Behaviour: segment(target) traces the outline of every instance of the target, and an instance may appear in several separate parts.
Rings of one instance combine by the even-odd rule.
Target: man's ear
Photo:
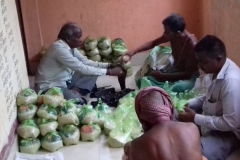
[[[66,42],[69,43],[71,42],[72,38],[69,36],[66,37]]]
[[[220,63],[223,59],[224,58],[220,55],[219,54],[216,58],[217,62],[219,62]]]

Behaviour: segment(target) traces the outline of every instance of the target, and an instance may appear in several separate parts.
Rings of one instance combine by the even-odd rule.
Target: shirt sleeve
[[[201,109],[203,106],[204,100],[205,102],[206,96],[204,95],[202,95],[198,97],[193,99],[190,99],[188,103],[189,103],[189,107],[194,110],[196,111],[197,110]]]
[[[225,82],[224,82],[220,92],[220,99],[222,104],[223,110],[223,115],[221,116],[214,116],[202,115],[196,114],[194,120],[196,124],[210,129],[224,131],[231,131],[236,129],[240,127],[240,106],[239,108],[240,100],[240,94],[239,89],[235,86],[240,86],[240,81],[235,79],[230,79]]]
[[[75,57],[84,64],[89,66],[103,68],[107,69],[109,65],[109,63],[96,62],[91,60],[87,59],[87,57],[82,55],[77,49],[74,49],[74,57]]]
[[[81,59],[74,57],[70,50],[63,48],[58,48],[55,53],[55,58],[56,56],[57,61],[69,68],[84,75],[106,75],[107,71],[107,69],[100,68],[92,66],[87,65],[82,62]]]

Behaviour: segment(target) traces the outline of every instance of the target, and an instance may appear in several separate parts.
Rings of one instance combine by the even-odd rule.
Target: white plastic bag
[[[194,89],[199,95],[205,94],[207,91],[207,90],[211,84],[212,82],[212,75],[210,74],[205,74],[203,71],[199,70],[200,75],[198,79],[197,77],[195,84]]]

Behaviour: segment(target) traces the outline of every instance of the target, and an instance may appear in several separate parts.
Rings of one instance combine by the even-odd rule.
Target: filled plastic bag
[[[99,54],[104,57],[108,57],[112,52],[112,48],[110,47],[106,49],[101,49],[99,50]]]
[[[22,120],[33,119],[37,111],[37,106],[33,104],[28,104],[30,105],[25,105],[18,107],[17,112],[19,122],[20,122],[24,121]]]
[[[31,120],[24,120],[20,125],[17,130],[18,135],[23,138],[25,139],[30,138],[37,138],[39,136],[40,132],[39,128],[38,127],[34,121],[35,120],[29,119]]]
[[[71,99],[67,101],[60,104],[59,108],[60,112],[62,110],[67,110],[68,112],[72,112],[77,113],[78,111],[77,112],[78,107],[77,109],[77,104],[75,104],[79,101],[76,99]]]
[[[72,125],[67,125],[63,126],[60,130],[60,132],[59,132],[63,140],[64,145],[68,146],[70,145],[74,145],[78,144],[78,143],[80,139],[80,134],[79,130],[76,126]]]
[[[77,116],[75,111],[71,110],[71,108],[63,107],[62,107],[58,116],[58,121],[59,127],[61,127],[65,125],[69,125],[72,124],[77,125],[79,124],[79,120]]]
[[[98,121],[98,115],[96,111],[94,110],[92,105],[90,104],[83,106],[81,111],[78,116],[79,120],[80,123],[83,124],[88,124],[97,123]]]
[[[81,140],[84,141],[94,141],[98,138],[101,133],[101,129],[98,125],[94,124],[88,124],[90,125],[86,125],[82,126],[81,131]]]
[[[98,54],[97,54],[93,56],[89,56],[88,58],[93,61],[100,62],[101,60],[101,56]]]
[[[130,111],[126,117],[123,122],[123,127],[127,127],[131,128],[131,130],[130,135],[132,139],[138,138],[139,136],[143,134],[143,131],[142,126],[137,116],[135,111]]]
[[[83,55],[84,56],[86,56],[86,54],[84,50],[80,48],[76,49],[80,52],[79,53]]]
[[[98,41],[95,39],[88,37],[85,42],[84,45],[85,50],[89,50],[87,51],[95,49],[97,47]]]
[[[115,64],[121,63],[122,59],[122,56],[115,56],[112,58],[112,62]]]
[[[48,151],[53,152],[57,150],[62,147],[63,147],[63,142],[61,137],[58,132],[54,131],[50,132],[43,137],[41,141],[42,147]]]
[[[128,126],[124,126],[122,125],[124,124],[120,123],[110,132],[109,136],[108,141],[109,146],[113,148],[119,148],[124,147],[124,145],[128,142],[132,140],[131,137],[131,128]]]
[[[100,112],[104,114],[108,114],[112,113],[112,112],[109,106],[108,105],[103,103],[101,99],[100,100],[99,98],[98,103],[96,107],[96,111]]]
[[[28,88],[23,90],[17,95],[17,99],[16,102],[18,106],[26,105],[31,104],[35,104],[37,101],[38,96],[34,90]]]
[[[65,101],[63,94],[62,89],[58,87],[54,87],[52,88],[46,92],[44,96],[43,97],[44,104],[46,104],[50,105],[50,106],[55,108],[61,104],[61,103]]]
[[[102,37],[98,39],[98,47],[102,49],[112,48],[111,47],[111,39],[108,37]]]
[[[118,45],[126,46],[124,42],[121,38],[117,38],[113,40],[111,45],[112,47],[113,48]]]
[[[42,118],[38,118],[37,121],[37,123],[40,129],[41,135],[43,135],[43,136],[50,132],[55,131],[56,131],[57,127],[58,127],[58,123],[54,120],[47,120]]]
[[[107,115],[106,117],[105,115],[105,121],[103,127],[104,127],[104,131],[105,135],[107,135],[108,136],[111,131],[116,127],[116,122],[112,116],[111,115]]]
[[[20,152],[25,153],[31,154],[35,154],[39,149],[41,145],[40,140],[38,139],[22,139],[20,142],[19,146],[20,150]]]
[[[39,117],[49,120],[49,119],[56,120],[57,120],[57,110],[55,108],[48,106],[50,105],[44,104],[42,105],[41,105],[37,112],[38,117]]]

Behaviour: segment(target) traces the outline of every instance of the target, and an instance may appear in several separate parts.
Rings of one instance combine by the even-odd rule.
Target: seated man
[[[197,41],[195,36],[189,33],[185,28],[185,22],[183,17],[177,14],[172,14],[163,20],[164,32],[162,36],[145,44],[141,46],[135,50],[126,54],[122,59],[128,61],[132,56],[138,53],[143,51],[148,50],[158,45],[163,43],[170,42],[172,50],[172,55],[174,59],[174,64],[170,69],[166,70],[156,71],[152,73],[152,77],[148,77],[148,80],[150,80],[152,86],[156,86],[163,87],[165,81],[173,82],[170,89],[174,92],[183,92],[186,90],[190,90],[194,87],[195,81],[198,76],[198,69],[194,51],[194,47]],[[137,85],[141,87],[141,80],[140,78]]]
[[[208,35],[198,42],[195,48],[196,56],[199,66],[205,73],[212,74],[212,82],[207,92],[204,96],[199,97],[190,101],[188,106],[191,108],[185,108],[185,112],[178,115],[181,121],[188,122],[193,122],[201,128],[201,135],[202,133],[201,142],[203,151],[203,155],[207,158],[211,160],[224,160],[235,150],[240,146],[240,99],[240,94],[239,90],[240,82],[240,70],[238,66],[233,62],[229,59],[226,58],[226,49],[224,44],[221,40],[214,36]],[[197,114],[196,112],[201,113],[203,114]]]
[[[202,158],[200,142],[200,136],[197,127],[192,123],[188,123],[176,122],[172,121],[173,119],[173,104],[170,97],[163,89],[156,87],[148,87],[139,92],[135,100],[135,106],[136,112],[144,131],[144,134],[131,142],[126,144],[124,148],[125,154],[128,160],[201,160]]]
[[[53,87],[61,87],[63,91],[64,97],[66,99],[73,99],[77,98],[81,99],[80,94],[85,94],[91,91],[94,87],[96,83],[97,77],[103,75],[117,76],[121,77],[122,74],[124,74],[122,69],[111,64],[106,63],[96,62],[89,60],[80,53],[79,53],[77,49],[81,44],[82,31],[76,24],[72,23],[66,23],[61,29],[58,35],[58,40],[52,44],[45,54],[42,58],[39,65],[36,76],[35,83],[36,90],[40,90],[45,91]]]

